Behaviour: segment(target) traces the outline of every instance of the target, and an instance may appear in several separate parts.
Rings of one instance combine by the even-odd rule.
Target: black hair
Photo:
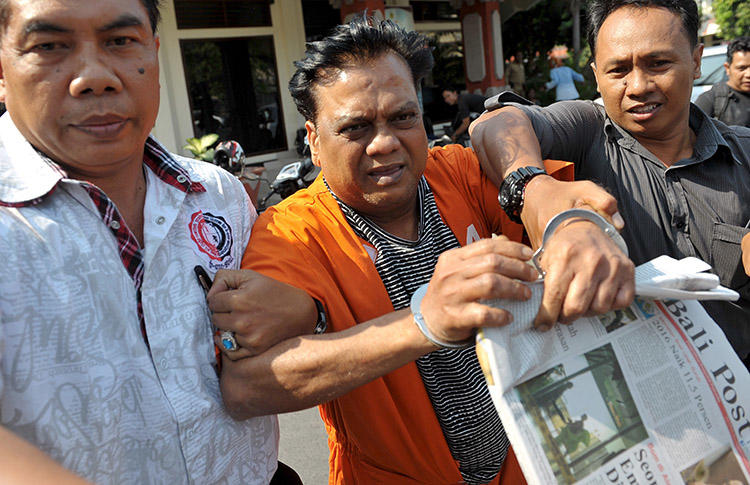
[[[734,53],[741,52],[750,52],[750,37],[746,36],[742,36],[734,39],[728,44],[727,51],[727,63],[731,65],[733,58]]]
[[[696,0],[592,0],[588,5],[588,26],[587,39],[593,56],[595,52],[595,45],[600,28],[608,16],[621,7],[632,7],[637,8],[656,7],[665,8],[680,17],[683,29],[693,49],[698,44],[698,31],[700,24]]]
[[[317,113],[317,107],[313,89],[316,85],[329,80],[337,73],[344,69],[379,57],[384,54],[393,53],[401,57],[409,67],[415,87],[418,88],[421,80],[433,67],[434,61],[427,40],[423,35],[405,30],[388,20],[379,20],[363,16],[347,24],[337,26],[329,36],[319,41],[308,43],[304,59],[293,63],[297,69],[289,83],[289,89],[299,112],[308,120],[314,121]]]
[[[140,0],[148,12],[149,21],[153,32],[155,33],[158,24],[160,20],[160,8],[161,0]],[[4,31],[6,27],[10,16],[10,7],[7,0],[0,0],[0,25]]]

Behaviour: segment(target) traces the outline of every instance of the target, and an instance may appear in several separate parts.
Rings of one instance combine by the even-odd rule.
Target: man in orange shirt
[[[311,325],[328,323],[325,334],[290,339],[256,356],[244,349],[228,352],[222,375],[222,392],[229,411],[238,419],[275,412],[293,411],[318,404],[329,435],[331,483],[445,484],[450,483],[524,483],[489,395],[473,346],[474,330],[480,326],[505,325],[513,318],[508,312],[478,303],[487,298],[527,299],[530,291],[520,282],[536,280],[537,274],[527,263],[532,251],[521,243],[522,227],[510,221],[497,203],[498,189],[484,173],[473,151],[455,145],[428,151],[415,87],[433,64],[426,40],[416,32],[407,33],[391,23],[361,20],[339,27],[331,37],[311,44],[289,86],[304,118],[314,161],[323,174],[310,186],[265,212],[255,226],[242,266],[300,287],[318,302],[318,313],[310,315]],[[581,221],[561,227],[550,241],[562,241],[604,261],[593,284],[616,296],[603,311],[628,306],[633,294],[633,265],[594,225]],[[241,348],[253,345],[242,336],[253,316],[253,273],[220,273],[208,297],[217,327],[234,332]],[[551,164],[546,168],[560,177],[571,176],[565,164]],[[583,195],[593,186],[577,185]],[[429,282],[423,297],[416,290]],[[612,202],[604,193],[601,206]]]

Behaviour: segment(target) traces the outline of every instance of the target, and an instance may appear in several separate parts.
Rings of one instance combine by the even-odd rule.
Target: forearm
[[[221,376],[222,394],[230,414],[236,419],[245,419],[255,416],[295,411],[329,401],[396,369],[435,349],[420,333],[409,310],[401,310],[353,327],[344,331],[321,335],[296,337],[285,341],[256,357],[225,363]]]
[[[483,172],[499,187],[507,174],[523,166],[529,166],[544,167],[539,142],[536,136],[529,118],[518,108],[507,106],[491,112],[486,112],[472,124],[469,130],[471,135],[472,145],[477,155]]]
[[[77,476],[57,463],[41,451],[3,427],[0,427],[0,483],[11,485],[18,484],[39,483],[76,484],[82,485],[88,483],[83,479]]]
[[[471,118],[468,117],[464,118],[459,126],[455,131],[453,135],[453,139],[454,141],[468,130],[470,123],[470,119]]]

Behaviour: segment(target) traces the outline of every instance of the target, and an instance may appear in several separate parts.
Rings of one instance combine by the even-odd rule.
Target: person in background
[[[723,64],[728,77],[727,81],[714,84],[709,91],[702,93],[694,103],[706,113],[728,125],[736,125],[750,127],[750,37],[745,36],[737,38],[730,42],[727,48],[727,61]]]
[[[524,85],[526,80],[525,68],[524,67],[522,53],[517,51],[515,55],[511,56],[507,68],[507,78],[512,90],[521,96],[525,95]]]
[[[479,303],[488,298],[528,299],[528,288],[522,283],[536,279],[538,274],[527,263],[532,251],[519,243],[523,228],[511,222],[498,206],[498,189],[485,174],[492,166],[480,166],[473,151],[456,145],[428,150],[415,87],[432,66],[432,56],[422,35],[402,29],[390,22],[363,18],[339,27],[329,38],[310,44],[290,83],[290,91],[306,121],[313,162],[322,169],[317,181],[263,213],[253,231],[242,266],[300,287],[317,301],[318,313],[308,317],[324,334],[288,339],[258,356],[228,352],[221,379],[224,401],[237,419],[318,406],[329,434],[331,484],[493,483],[523,484],[523,478],[493,404],[473,347],[476,327],[505,325],[513,318],[508,312]],[[588,221],[576,221],[558,230],[548,242],[549,254],[557,254],[555,248],[573,247],[588,258],[586,284],[603,288],[595,306],[580,306],[566,318],[628,306],[633,297],[633,265],[602,231]],[[217,327],[244,334],[246,304],[256,298],[248,289],[254,273],[220,273],[208,297]],[[614,202],[613,198],[588,182],[573,183],[555,196],[571,197],[570,186],[579,188],[571,203],[583,196]],[[550,163],[549,170],[568,177],[570,164]]]
[[[159,3],[153,0],[7,0],[0,3],[0,99],[8,108],[0,120],[0,343],[0,483],[46,483],[222,483],[268,484],[277,469],[278,425],[275,416],[259,416],[240,423],[233,421],[222,404],[211,323],[203,290],[194,273],[196,265],[205,268],[204,283],[219,269],[238,268],[256,215],[239,180],[212,164],[172,155],[150,135],[159,107],[158,35]],[[261,282],[261,296],[251,318],[256,352],[288,336],[314,329],[297,326],[289,307],[312,304],[304,293],[267,278]]]
[[[614,195],[626,225],[622,233],[634,264],[641,264],[664,254],[680,259],[693,255],[709,263],[723,284],[741,294],[737,302],[706,301],[701,303],[723,331],[742,360],[750,355],[750,279],[743,268],[741,242],[744,238],[747,253],[750,213],[750,128],[729,126],[710,118],[690,102],[693,80],[699,77],[703,46],[698,43],[699,15],[694,0],[593,0],[589,5],[588,41],[594,57],[592,67],[604,106],[590,101],[565,101],[543,108],[488,100],[489,112],[473,124],[472,143],[481,159],[495,160],[504,168],[496,175],[500,181],[523,167],[542,167],[542,159],[572,160],[576,167],[576,179],[598,182]],[[525,183],[522,219],[533,238],[555,214],[570,207],[548,196],[560,190],[558,182],[540,173]],[[557,258],[574,276],[586,261],[573,254]],[[559,294],[565,294],[568,285],[560,283]]]
[[[443,100],[449,105],[453,106],[457,105],[458,109],[457,114],[452,125],[453,133],[449,136],[453,142],[465,144],[468,140],[468,129],[471,121],[484,111],[484,105],[485,97],[479,94],[467,93],[458,93],[456,89],[450,88],[445,88],[442,92]]]
[[[569,67],[564,65],[564,60],[568,58],[567,48],[563,46],[557,46],[550,52],[550,57],[553,67],[550,72],[551,80],[545,84],[546,89],[556,88],[556,101],[570,100],[574,100],[580,97],[575,85],[575,81],[582,82],[585,80],[583,76]]]

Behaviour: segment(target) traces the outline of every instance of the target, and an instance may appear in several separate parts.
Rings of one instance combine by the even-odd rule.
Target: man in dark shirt
[[[574,161],[577,179],[593,180],[613,193],[626,224],[622,234],[637,265],[665,253],[677,259],[693,255],[710,263],[723,284],[741,293],[738,302],[704,302],[704,307],[724,331],[733,347],[744,360],[750,352],[750,281],[742,266],[741,239],[750,232],[747,226],[750,215],[750,129],[726,125],[710,118],[689,103],[692,81],[699,76],[702,46],[697,43],[698,15],[694,0],[650,0],[644,3],[633,0],[594,0],[589,7],[589,41],[594,57],[593,68],[605,106],[585,101],[559,102],[546,108],[508,105],[482,116],[472,130],[472,143],[480,158],[500,160],[504,168],[499,179],[530,165],[540,168],[543,157]],[[567,188],[543,174],[527,180],[521,217],[530,232],[541,231],[549,218],[564,208],[556,200]],[[585,269],[585,263],[572,250],[567,254],[545,255],[568,267],[572,276]],[[565,295],[570,280],[545,282],[545,296]],[[544,317],[554,321],[557,308],[567,308],[565,298],[557,297],[557,301],[543,302]]]
[[[727,81],[714,84],[710,90],[700,95],[695,103],[707,114],[729,125],[736,125],[750,127],[750,37],[739,37],[729,44],[727,50],[727,60],[724,64],[728,77]]]
[[[450,138],[454,142],[460,142],[462,137],[468,137],[467,131],[471,121],[471,115],[475,112],[475,117],[484,111],[484,105],[485,97],[481,95],[468,93],[463,93],[459,94],[455,89],[443,89],[442,95],[445,102],[452,106],[458,104],[458,111],[452,127],[454,131]]]

